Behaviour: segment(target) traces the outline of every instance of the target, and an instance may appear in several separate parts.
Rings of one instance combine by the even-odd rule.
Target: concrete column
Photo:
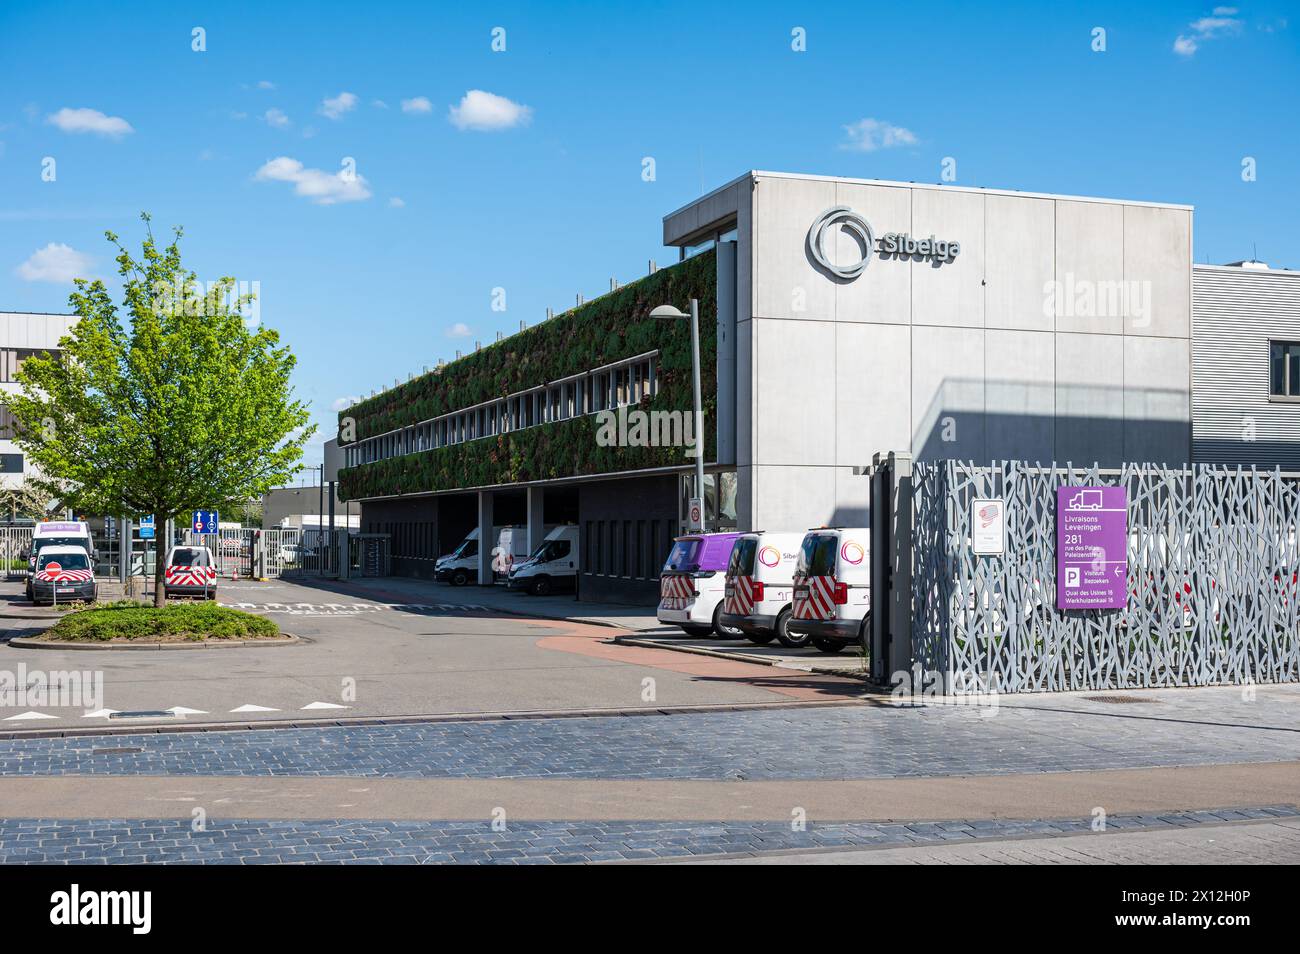
[[[526,496],[528,549],[530,554],[540,546],[545,536],[544,527],[544,499],[545,491],[542,487],[528,486],[526,490]]]
[[[478,491],[478,521],[479,539],[478,562],[478,584],[483,585],[492,585],[494,581],[492,573],[492,550],[496,543],[496,538],[493,529],[494,522],[493,509],[493,491]]]
[[[873,456],[871,505],[872,577],[871,675],[874,682],[889,685],[895,673],[910,671],[914,659],[911,610],[912,518],[912,460],[910,454],[890,452],[886,458],[879,454]]]

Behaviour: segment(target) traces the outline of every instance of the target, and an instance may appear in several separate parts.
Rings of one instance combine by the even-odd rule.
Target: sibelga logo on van
[[[809,251],[818,266],[833,275],[846,281],[855,279],[864,272],[874,252],[882,257],[929,260],[936,266],[954,261],[961,251],[959,242],[938,239],[934,236],[918,239],[907,233],[886,233],[877,239],[870,224],[847,206],[836,206],[824,210],[812,223],[807,236]],[[840,226],[854,238],[862,250],[858,261],[848,264],[838,264],[832,261],[826,251],[828,234],[835,225]]]
[[[761,548],[758,554],[758,558],[765,566],[774,567],[780,563],[781,559],[781,552],[776,548],[769,545]]]
[[[851,541],[844,543],[841,549],[841,556],[847,562],[853,565],[858,565],[863,561],[865,554],[864,549],[858,544]]]

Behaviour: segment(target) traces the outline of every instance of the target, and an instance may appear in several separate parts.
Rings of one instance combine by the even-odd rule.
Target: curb
[[[662,649],[677,652],[715,657],[778,668],[856,679],[870,685],[870,675],[860,670],[848,670],[825,666],[810,664],[805,668],[802,664],[798,667],[782,666],[778,660],[767,657],[758,657],[736,652],[661,642],[634,636],[629,637],[620,636],[612,638],[611,642],[622,645],[630,645],[646,648]]]
[[[281,637],[255,640],[214,640],[175,642],[88,643],[84,642],[51,641],[32,637],[14,637],[7,642],[9,646],[27,649],[50,650],[97,651],[203,650],[213,648],[236,647],[268,647],[300,645],[311,641],[302,637],[285,634]]]
[[[216,732],[239,732],[282,729],[308,729],[377,726],[564,719],[581,718],[635,717],[768,710],[783,710],[830,707],[848,707],[874,704],[864,700],[831,699],[799,702],[746,703],[628,709],[529,710],[428,715],[336,717],[318,719],[262,720],[245,722],[173,723],[19,730],[0,732],[0,741],[19,741],[27,739]]]

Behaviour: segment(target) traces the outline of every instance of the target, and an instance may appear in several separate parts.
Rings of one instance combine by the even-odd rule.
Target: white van
[[[211,552],[206,546],[190,545],[172,546],[167,555],[164,571],[164,593],[167,598],[178,595],[199,596],[214,601],[217,596],[217,578],[214,559]]]
[[[37,523],[34,529],[32,541],[28,554],[28,569],[27,598],[32,600],[32,577],[35,573],[40,549],[49,546],[65,547],[70,546],[80,547],[87,552],[92,570],[98,560],[88,523],[79,521],[46,521]]]
[[[803,646],[811,637],[789,634],[788,624],[792,611],[794,575],[804,534],[759,531],[742,534],[734,543],[727,569],[723,610],[719,617],[721,624],[737,628],[756,644],[766,644],[775,638],[788,647]]]
[[[442,582],[448,582],[454,586],[462,586],[477,580],[479,544],[479,531],[477,527],[470,532],[452,552],[441,557],[435,562],[435,579]],[[493,530],[498,532],[500,527]]]
[[[526,560],[515,563],[509,572],[508,587],[514,589],[523,589],[534,595],[546,595],[557,590],[573,590],[579,570],[578,555],[578,526],[559,526],[549,532],[545,539]]]
[[[725,572],[733,545],[739,533],[690,533],[675,539],[660,577],[660,599],[656,618],[662,623],[677,625],[690,636],[705,637],[715,633],[722,638],[735,638],[743,634],[720,621],[725,584]]]
[[[803,538],[795,572],[792,612],[788,625],[790,632],[807,635],[815,647],[827,653],[837,652],[852,644],[869,645],[870,585],[869,530],[865,528],[817,528],[809,531]]]

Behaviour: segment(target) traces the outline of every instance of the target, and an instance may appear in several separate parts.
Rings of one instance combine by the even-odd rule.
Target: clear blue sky
[[[297,387],[328,432],[335,401],[363,393],[557,309],[644,273],[648,258],[674,259],[661,245],[661,216],[750,168],[937,182],[943,156],[956,157],[958,184],[1195,204],[1195,259],[1222,262],[1257,255],[1276,266],[1300,267],[1299,11],[1295,3],[877,4],[710,3],[490,5],[411,3],[133,3],[2,3],[0,21],[0,310],[67,311],[70,266],[113,275],[105,228],[137,242],[140,209],[153,213],[155,229],[184,224],[186,261],[204,281],[224,275],[261,283],[261,320],[279,330],[300,358]],[[360,179],[345,184],[335,173],[352,156]],[[1257,181],[1242,182],[1242,158],[1257,160]],[[492,28],[505,27],[506,52],[492,52]],[[806,29],[807,51],[791,50],[793,28]],[[206,52],[191,50],[193,27],[206,30]],[[1106,52],[1092,51],[1094,27],[1106,30]],[[41,181],[46,156],[56,159],[56,181]],[[656,181],[641,179],[645,156],[656,159]],[[490,308],[496,287],[506,289],[506,312]],[[471,89],[504,99],[475,98],[453,115]]]

